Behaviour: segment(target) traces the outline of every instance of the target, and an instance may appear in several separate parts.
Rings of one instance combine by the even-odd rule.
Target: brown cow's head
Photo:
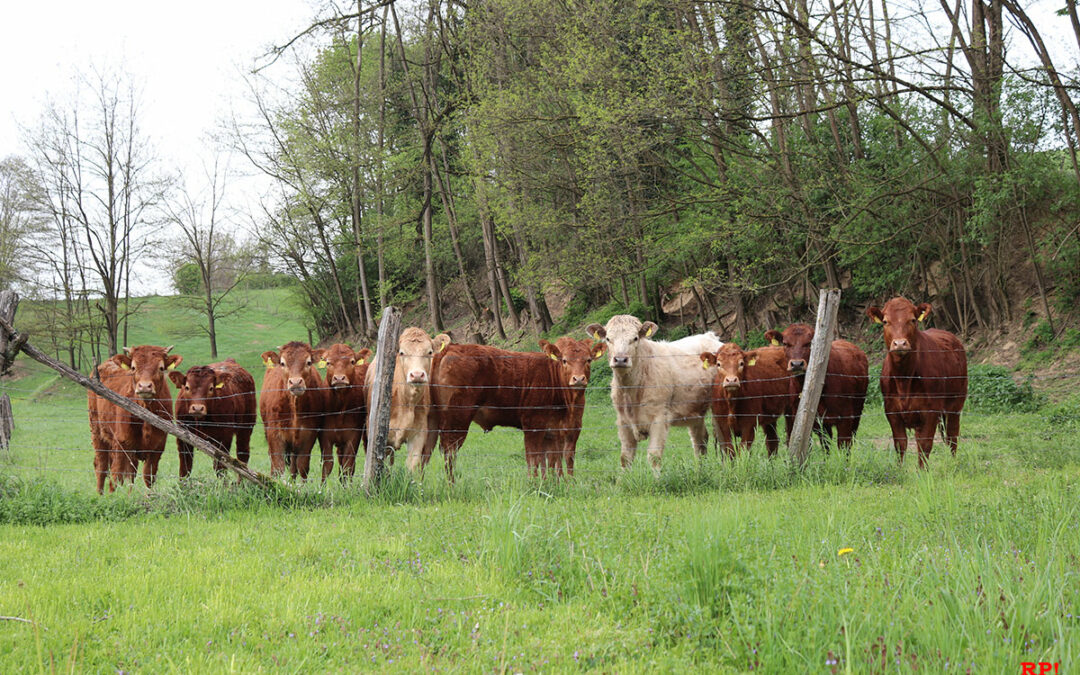
[[[208,366],[194,366],[185,374],[175,370],[168,373],[169,377],[180,392],[179,396],[189,400],[188,409],[188,414],[196,418],[202,418],[206,416],[210,399],[214,398],[229,381],[232,375],[227,372],[218,372]]]
[[[365,348],[355,352],[348,344],[339,343],[333,345],[325,352],[324,359],[326,366],[326,382],[332,389],[347,388],[351,383],[357,366],[364,365],[370,357],[372,350]]]
[[[711,366],[715,366],[717,370],[716,380],[726,392],[733,394],[740,390],[746,366],[754,366],[758,354],[757,350],[743,351],[735,342],[726,342],[716,353],[706,352],[700,354],[703,367],[707,369]]]
[[[607,346],[603,343],[593,343],[587,340],[576,340],[567,336],[558,339],[554,344],[544,340],[539,341],[541,349],[552,359],[560,364],[563,380],[569,387],[583,388],[587,386],[591,372],[591,363],[605,352]]]
[[[604,327],[596,323],[588,325],[586,332],[598,341],[602,341],[606,344],[609,355],[609,364],[612,369],[624,369],[628,370],[633,367],[634,358],[637,354],[639,341],[654,335],[658,328],[656,324],[650,321],[642,323],[639,319],[630,315],[618,315],[611,318]]]
[[[866,311],[867,315],[876,323],[884,324],[884,340],[890,354],[902,358],[913,350],[919,329],[917,323],[925,320],[932,313],[932,306],[927,303],[922,303],[917,306],[905,298],[899,297],[889,300],[882,309],[872,305]]]
[[[451,342],[451,338],[446,334],[440,334],[433,339],[422,329],[415,327],[409,327],[402,332],[399,341],[396,369],[402,372],[407,383],[415,385],[422,385],[429,383],[432,361],[435,353],[443,350]]]
[[[319,377],[315,369],[315,364],[323,359],[325,351],[321,349],[313,350],[307,343],[292,341],[281,347],[278,352],[272,351],[264,352],[262,356],[264,362],[268,368],[279,367],[285,370],[288,391],[295,396],[303,395],[307,390],[306,378],[312,375],[317,381]]]
[[[791,324],[783,333],[773,330],[765,332],[765,338],[775,346],[780,346],[784,347],[787,364],[787,370],[792,373],[801,374],[805,372],[809,360],[811,345],[815,330],[809,325],[802,323]]]
[[[173,346],[163,348],[155,346],[144,345],[133,347],[124,347],[124,353],[112,356],[109,360],[119,365],[123,369],[131,372],[134,380],[134,393],[142,399],[150,399],[154,397],[159,384],[164,385],[164,375],[167,370],[172,370],[182,362],[183,357],[179,355],[167,355]]]

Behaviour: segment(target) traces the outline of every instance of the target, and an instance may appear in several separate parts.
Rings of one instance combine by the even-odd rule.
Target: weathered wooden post
[[[370,395],[367,431],[368,435],[362,487],[370,494],[373,487],[378,485],[383,476],[391,410],[392,388],[401,327],[401,312],[390,305],[384,309],[378,332],[372,389]]]
[[[802,467],[808,456],[811,436],[825,379],[840,300],[840,289],[821,289],[814,336],[811,345],[811,351],[797,410],[789,440],[789,449],[793,462]]]
[[[10,396],[5,392],[0,397],[0,450],[6,450],[9,446],[10,440],[14,425]],[[16,355],[19,351],[21,345],[9,344],[9,335],[5,332],[0,330],[0,377],[7,375]],[[10,290],[0,291],[0,317],[12,324],[19,300],[18,294]]]

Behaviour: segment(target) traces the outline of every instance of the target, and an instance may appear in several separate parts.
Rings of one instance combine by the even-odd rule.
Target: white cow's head
[[[602,340],[607,346],[610,367],[614,370],[633,368],[640,341],[656,333],[658,328],[656,324],[650,321],[642,323],[639,319],[630,315],[616,315],[609,320],[605,327],[595,323],[590,325],[586,328],[587,333],[597,340]]]

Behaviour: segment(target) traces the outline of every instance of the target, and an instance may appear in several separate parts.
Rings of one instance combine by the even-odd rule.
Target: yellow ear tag
[[[317,362],[316,367],[320,369],[324,369],[327,365],[327,361],[325,359]]]
[[[130,366],[127,364],[122,362],[120,365],[123,370],[130,370]]]
[[[356,365],[364,365],[365,361],[365,359],[363,358],[358,358],[357,361]]]
[[[440,346],[439,352],[440,350],[440,352],[444,350],[449,343],[445,341],[443,341]]]
[[[774,346],[780,346],[780,342],[774,338],[771,339],[771,344]]]
[[[225,383],[223,382],[219,382],[221,383],[217,383],[215,386],[216,389],[220,389],[223,388]]]
[[[553,354],[549,354],[550,358],[553,360],[558,360],[558,358],[557,356]]]
[[[167,370],[175,370],[175,369],[177,366],[176,362],[174,362],[167,366]]]
[[[653,328],[649,327],[651,328],[647,329],[645,337],[647,338],[651,336],[653,332]]]
[[[917,320],[920,322],[924,321],[928,313],[926,312],[922,312],[924,313],[920,314]]]
[[[273,359],[267,358],[263,360],[267,369],[274,368],[274,364],[272,360]]]
[[[709,369],[709,365],[707,360],[703,359],[701,361],[703,370],[707,370]]]
[[[747,362],[748,367],[749,366],[754,366],[756,363],[756,357],[751,357]]]
[[[871,319],[872,317],[873,322],[879,324],[883,323],[882,319],[876,316],[872,316]]]

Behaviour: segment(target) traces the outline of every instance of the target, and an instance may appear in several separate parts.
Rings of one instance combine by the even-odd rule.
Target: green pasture
[[[33,367],[8,385],[18,428],[10,450],[0,452],[0,617],[0,660],[5,672],[316,672],[339,671],[568,672],[722,671],[801,672],[1018,672],[1023,661],[1054,661],[1067,673],[1080,656],[1080,426],[1067,404],[1046,404],[1032,412],[970,412],[964,419],[958,457],[938,445],[925,472],[916,471],[913,451],[901,468],[884,439],[888,430],[878,404],[870,405],[852,455],[815,449],[805,470],[795,470],[784,456],[768,461],[760,444],[734,461],[692,458],[686,431],[673,429],[660,478],[648,471],[643,449],[633,470],[620,471],[613,413],[604,390],[590,393],[574,480],[542,481],[527,478],[519,431],[473,431],[459,456],[457,485],[448,486],[438,457],[418,482],[395,465],[381,494],[366,498],[357,486],[314,480],[271,497],[214,477],[207,457],[197,456],[194,480],[178,483],[175,445],[167,448],[156,489],[139,487],[99,498],[94,492],[84,394]],[[222,350],[261,375],[257,355],[291,338],[307,336],[278,297],[268,294],[263,307],[224,333]],[[205,345],[193,338],[175,340],[186,366],[207,362]],[[166,323],[148,308],[146,342],[167,342]],[[264,471],[269,465],[262,430],[256,429],[252,463]]]

